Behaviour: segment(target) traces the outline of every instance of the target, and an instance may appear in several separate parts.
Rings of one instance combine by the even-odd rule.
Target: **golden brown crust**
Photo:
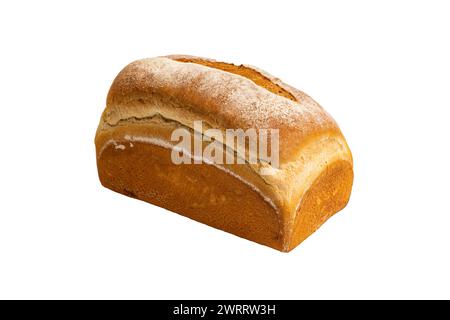
[[[304,93],[285,84],[275,77],[253,67],[240,67],[207,59],[188,56],[170,56],[137,61],[129,65],[116,77],[108,95],[107,104],[96,135],[97,161],[100,179],[103,185],[113,190],[160,206],[223,230],[282,251],[289,251],[302,241],[330,216],[346,205],[351,191],[353,175],[351,153],[336,123],[320,106]],[[261,164],[227,165],[175,165],[169,161],[173,144],[169,137],[174,128],[183,128],[192,132],[194,120],[202,120],[207,128],[280,129],[280,167],[271,177],[260,174]]]
[[[232,128],[249,129],[278,129],[280,133],[280,163],[296,160],[304,143],[309,137],[329,133],[340,135],[340,131],[334,120],[312,99],[304,95],[300,101],[296,102],[268,91],[246,78],[235,74],[193,63],[180,62],[164,57],[136,61],[121,71],[112,84],[108,97],[104,120],[111,125],[123,119],[134,117],[139,118],[147,117],[155,112],[169,113],[175,109],[180,117],[176,120],[184,120],[186,126],[193,127],[193,119],[197,120],[202,119],[212,127],[220,129]],[[148,98],[157,96],[167,99],[167,104],[171,104],[170,111],[159,104],[159,108],[150,108]]]
[[[98,162],[100,180],[104,186],[122,194],[149,202],[208,225],[273,248],[281,251],[283,247],[283,238],[278,214],[272,206],[261,198],[259,194],[227,173],[207,164],[174,165],[171,161],[170,154],[166,149],[160,146],[139,142],[132,142],[135,147],[125,150],[117,149],[112,145],[106,148]]]
[[[302,242],[314,232],[333,215],[345,207],[349,199],[353,181],[353,172],[351,164],[346,161],[337,161],[328,165],[324,171],[315,180],[308,190],[303,196],[298,208],[289,242],[288,250],[292,250]]]

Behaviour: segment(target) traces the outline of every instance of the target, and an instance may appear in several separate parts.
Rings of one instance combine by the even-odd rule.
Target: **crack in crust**
[[[109,123],[106,118],[101,121],[103,125],[99,127],[97,135],[102,131],[113,129],[119,126],[125,126],[135,124],[142,124],[163,123],[170,124],[178,128],[182,128],[191,132],[192,136],[194,135],[194,128],[186,125],[179,121],[165,116],[158,112],[156,112],[150,115],[141,117],[133,116],[127,118],[123,118],[114,123]],[[224,150],[224,154],[229,153],[233,155],[233,159],[242,159],[245,163],[255,175],[260,176],[261,180],[267,185],[271,185],[269,181],[262,175],[260,175],[260,169],[269,167],[271,165],[262,159],[257,158],[257,163],[250,163],[248,160],[248,155],[243,155],[237,152],[237,148],[233,148],[223,142],[214,139],[214,141],[219,142]],[[207,141],[203,139],[206,135],[202,132],[198,132],[202,137],[202,141]],[[213,127],[209,123],[205,122],[205,127],[209,128]],[[204,143],[203,148],[206,147]]]
[[[271,79],[260,72],[250,67],[243,65],[236,65],[229,63],[214,61],[205,59],[195,58],[189,58],[174,58],[174,60],[181,62],[194,63],[213,68],[228,72],[242,76],[247,78],[252,81],[259,86],[273,93],[278,95],[289,99],[295,102],[299,101],[293,96],[293,94],[279,85],[273,82]]]

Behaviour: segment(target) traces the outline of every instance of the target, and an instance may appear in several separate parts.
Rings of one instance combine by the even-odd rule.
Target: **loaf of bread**
[[[253,67],[226,63],[198,57],[177,55],[139,60],[128,65],[118,74],[111,87],[95,138],[98,172],[101,183],[106,187],[122,194],[148,202],[214,227],[281,251],[290,251],[315,231],[330,217],[347,204],[351,191],[353,179],[352,155],[342,134],[336,123],[324,109],[307,95],[263,71]],[[267,154],[255,153],[247,141],[228,140],[217,134],[211,136],[211,132],[227,134],[229,129],[255,130],[261,139],[263,130],[274,132],[272,139],[279,144],[275,148],[269,144]],[[192,149],[180,147],[173,134],[177,131],[188,134],[202,142]],[[214,161],[220,147],[226,156],[239,158],[234,163]],[[212,144],[217,148],[215,153],[205,152]],[[174,154],[179,156],[178,161],[174,161]]]

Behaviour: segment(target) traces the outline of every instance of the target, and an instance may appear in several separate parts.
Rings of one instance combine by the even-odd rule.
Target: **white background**
[[[1,174],[0,191],[0,298],[345,298],[450,298],[449,122],[450,108],[450,9],[447,1],[270,1],[176,1],[27,1],[3,1],[0,5]],[[309,94],[330,112],[339,123],[353,152],[355,165],[355,184],[349,205],[294,251],[284,254],[208,227],[151,205],[112,192],[100,186],[96,172],[94,135],[110,84],[120,69],[135,59],[177,53],[205,56],[224,61],[253,64],[268,71]]]

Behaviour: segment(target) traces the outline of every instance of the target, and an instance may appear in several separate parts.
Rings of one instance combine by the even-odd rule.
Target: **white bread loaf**
[[[290,251],[305,239],[331,216],[345,206],[350,196],[353,178],[352,156],[345,140],[335,121],[310,97],[262,71],[248,66],[239,66],[191,56],[169,56],[135,61],[121,71],[112,84],[96,135],[97,161],[100,180],[104,186],[120,193],[152,203],[209,225],[282,251]],[[174,164],[171,155],[177,144],[172,138],[173,131],[180,128],[194,134],[194,121],[203,121],[202,132],[196,133],[206,135],[209,129],[218,129],[225,134],[227,129],[256,129],[259,133],[263,129],[276,129],[279,136],[279,165],[275,168],[246,145],[237,145],[219,137],[215,137],[225,152],[245,160],[251,155],[258,160],[251,163],[246,160],[244,164],[225,164],[205,161],[201,164]],[[191,150],[184,150],[184,156],[195,157]],[[203,151],[209,143],[203,143]]]

